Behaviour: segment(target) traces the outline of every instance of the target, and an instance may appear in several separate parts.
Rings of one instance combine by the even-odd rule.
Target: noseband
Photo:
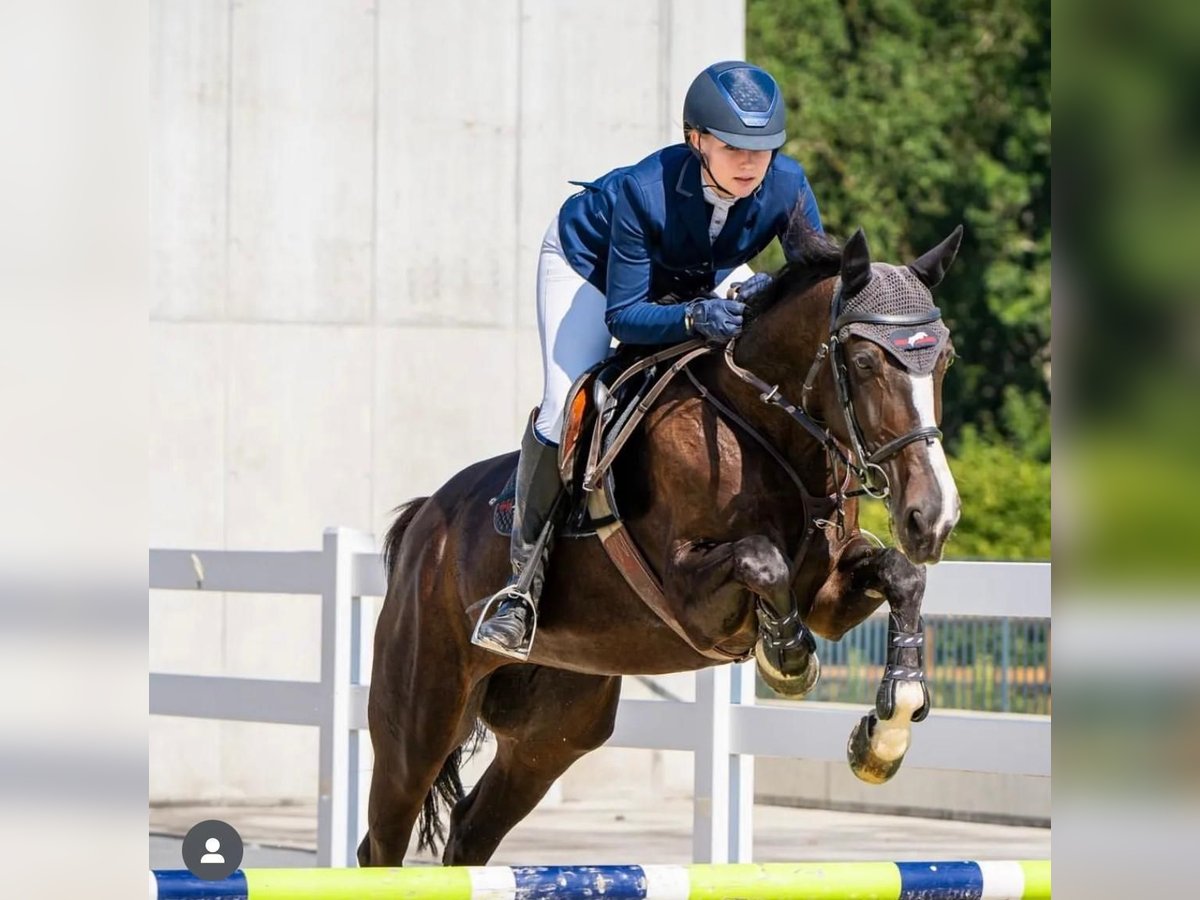
[[[923,426],[884,443],[872,451],[868,449],[850,396],[844,344],[838,335],[845,326],[857,323],[902,327],[930,324],[942,317],[937,306],[914,313],[887,314],[853,310],[844,312],[842,287],[840,283],[832,301],[829,337],[819,348],[804,382],[799,407],[792,403],[780,393],[778,385],[769,385],[751,372],[737,365],[734,360],[735,338],[725,346],[725,361],[733,373],[759,391],[761,401],[780,408],[809,432],[830,453],[831,461],[838,460],[859,480],[860,488],[844,492],[837,477],[839,511],[845,497],[864,495],[883,500],[890,495],[890,481],[881,464],[896,455],[906,446],[920,440],[928,442],[941,438],[942,432],[935,426]],[[843,449],[823,422],[809,411],[808,407],[820,368],[828,358],[851,447],[849,452]]]

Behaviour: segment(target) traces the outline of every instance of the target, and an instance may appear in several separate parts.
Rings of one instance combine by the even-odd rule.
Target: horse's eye
[[[869,371],[874,368],[874,360],[872,356],[864,351],[854,355],[853,360],[855,366],[860,370]]]

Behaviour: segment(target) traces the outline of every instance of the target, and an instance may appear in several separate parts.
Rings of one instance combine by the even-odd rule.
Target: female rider
[[[611,341],[648,345],[673,344],[697,337],[724,342],[740,333],[744,300],[767,285],[771,276],[753,273],[745,264],[787,231],[794,210],[816,231],[822,228],[816,203],[801,164],[777,152],[785,141],[785,109],[778,85],[765,70],[742,61],[709,65],[690,85],[683,108],[684,143],[663,148],[635,165],[611,171],[568,199],[545,234],[539,257],[537,303],[545,385],[542,401],[527,425],[519,457],[511,548],[513,577],[487,604],[474,643],[502,654],[524,658],[526,634],[539,602],[549,543],[538,560],[531,557],[561,486],[557,463],[566,394],[576,378],[610,353]],[[516,590],[518,575],[528,565],[537,566],[528,594]],[[738,300],[726,297],[739,282]]]

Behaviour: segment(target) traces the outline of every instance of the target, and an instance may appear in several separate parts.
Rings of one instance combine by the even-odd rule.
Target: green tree
[[[860,226],[866,231],[876,258],[900,261],[920,255],[962,221],[967,229],[959,260],[937,294],[961,358],[944,385],[944,424],[953,449],[962,438],[964,424],[973,424],[981,434],[1009,440],[1024,454],[1044,461],[1050,455],[1047,420],[1050,314],[1050,0],[973,0],[952,4],[921,0],[748,0],[747,55],[777,76],[789,104],[790,138],[785,151],[805,164],[829,232],[844,237]]]

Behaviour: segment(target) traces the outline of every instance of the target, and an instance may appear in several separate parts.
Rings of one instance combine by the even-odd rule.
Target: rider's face
[[[733,148],[711,134],[692,134],[692,141],[699,141],[699,147],[707,159],[711,174],[705,172],[701,174],[709,184],[714,179],[720,187],[733,196],[740,198],[748,197],[761,183],[771,162],[772,150],[744,150]]]

